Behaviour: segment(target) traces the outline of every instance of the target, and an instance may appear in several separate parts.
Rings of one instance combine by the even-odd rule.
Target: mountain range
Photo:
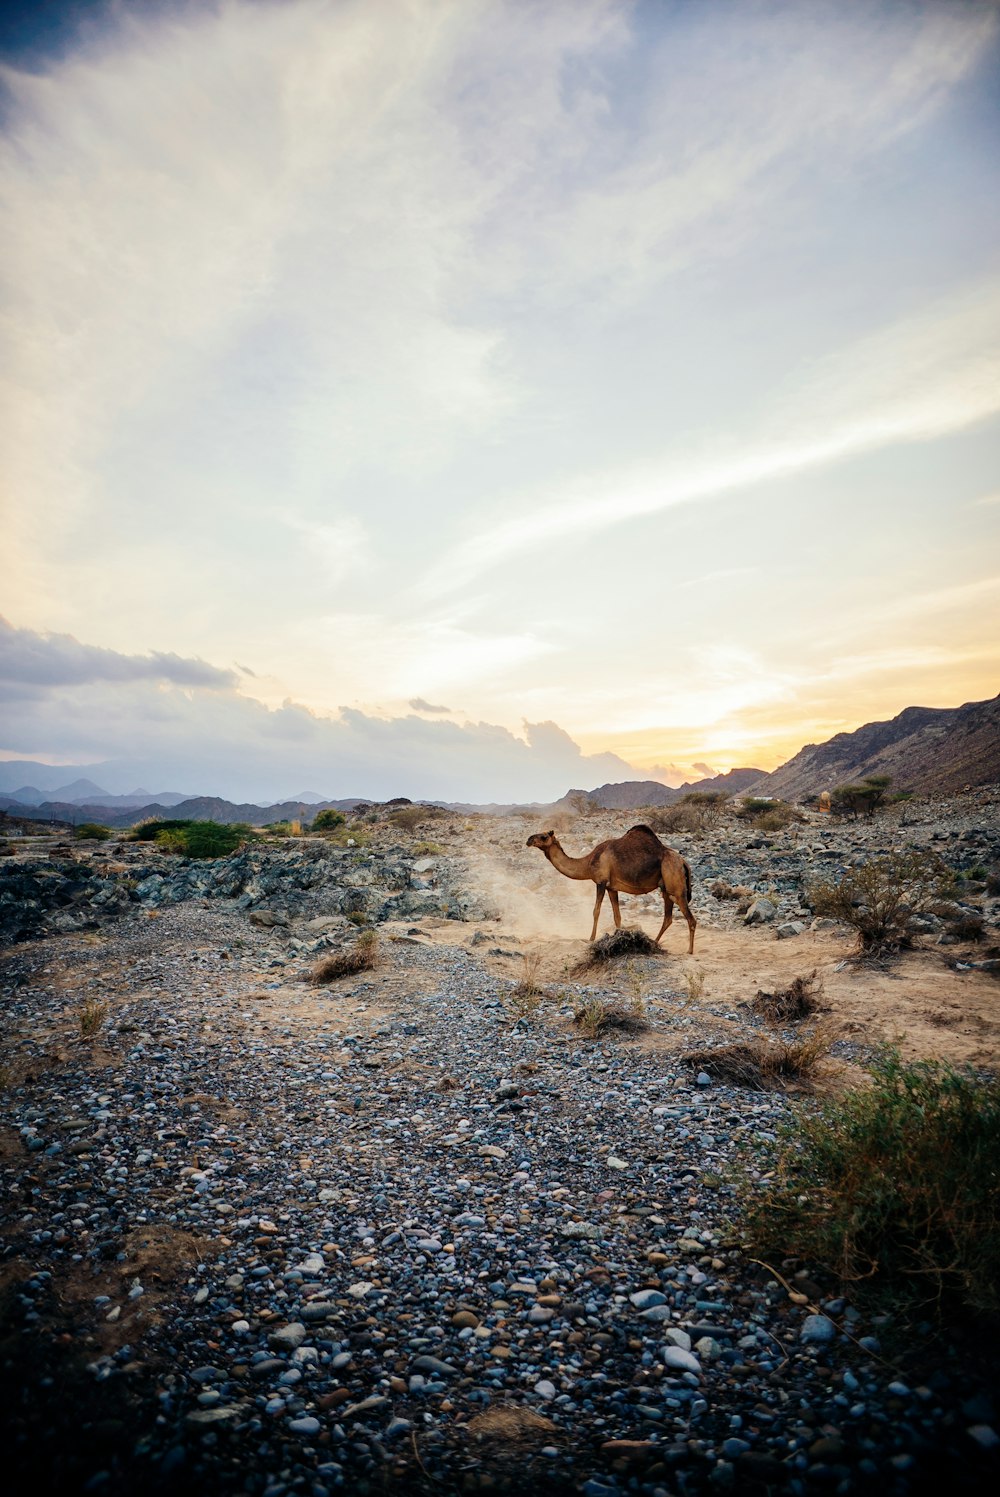
[[[477,806],[464,803],[444,803],[449,810],[494,812],[572,810],[582,798],[607,809],[629,810],[674,804],[691,792],[724,791],[733,795],[751,794],[795,801],[870,775],[890,774],[896,788],[927,794],[948,794],[966,787],[1000,782],[1000,696],[950,709],[909,707],[890,720],[869,723],[850,733],[840,733],[821,745],[809,744],[771,774],[749,766],[674,788],[650,780],[603,784],[590,791],[570,790],[557,803]],[[259,827],[278,820],[310,820],[322,808],[351,810],[367,798],[325,799],[314,792],[304,792],[286,801],[266,806],[173,792],[150,793],[140,788],[127,795],[110,795],[85,775],[60,783],[75,768],[24,760],[0,762],[0,810],[66,821],[98,820],[112,827],[124,827],[153,816],[245,822]]]

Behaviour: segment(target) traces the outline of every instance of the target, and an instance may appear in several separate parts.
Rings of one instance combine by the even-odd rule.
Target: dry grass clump
[[[822,984],[815,969],[808,977],[796,977],[788,987],[771,992],[759,990],[749,1006],[752,1012],[774,1023],[798,1022],[815,1014],[819,1007],[819,998],[822,992]]]
[[[717,879],[710,887],[710,892],[716,900],[724,901],[753,900],[753,891],[746,885],[734,885],[727,880]]]
[[[478,1445],[485,1445],[512,1453],[527,1452],[543,1444],[549,1444],[560,1436],[557,1426],[550,1420],[524,1407],[509,1404],[492,1406],[469,1420],[467,1428],[468,1435]]]
[[[379,961],[378,938],[374,931],[369,930],[361,932],[353,946],[324,958],[315,965],[308,979],[312,985],[325,985],[341,977],[376,968]]]
[[[591,943],[587,956],[572,969],[571,975],[576,977],[583,976],[612,962],[641,955],[658,956],[662,954],[655,942],[638,928],[621,927]]]
[[[760,1089],[778,1086],[788,1082],[808,1082],[814,1079],[821,1064],[829,1055],[835,1036],[821,1025],[791,1042],[776,1042],[763,1039],[735,1043],[717,1048],[689,1052],[682,1057],[685,1062],[731,1084]]]
[[[605,1001],[593,995],[580,1000],[576,1003],[573,1022],[586,1038],[595,1039],[612,1032],[634,1036],[648,1031],[651,1026],[639,1004],[627,1004]]]
[[[540,1006],[542,998],[547,996],[546,990],[539,979],[542,962],[541,954],[535,952],[524,953],[522,960],[522,976],[515,986],[505,995],[505,1000],[517,1018],[527,1018],[533,1016]]]
[[[689,1001],[694,1002],[698,1001],[704,992],[706,977],[704,970],[692,963],[685,968],[681,975],[688,994]]]
[[[985,921],[982,915],[973,911],[963,911],[958,915],[949,919],[949,929],[951,934],[961,941],[978,942],[983,940],[985,933]]]
[[[108,1005],[100,1000],[89,1000],[79,1009],[79,1021],[81,1037],[85,1039],[94,1039],[100,1031],[108,1016]]]

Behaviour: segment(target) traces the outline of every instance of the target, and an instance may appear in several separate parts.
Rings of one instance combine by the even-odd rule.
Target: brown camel
[[[526,846],[539,848],[548,860],[560,872],[573,880],[592,880],[597,886],[591,942],[596,939],[599,916],[605,892],[609,893],[616,928],[622,927],[618,893],[644,894],[660,888],[664,902],[664,920],[656,939],[657,945],[672,921],[674,902],[680,908],[689,928],[689,953],[693,953],[696,921],[690,909],[691,883],[690,867],[677,852],[663,844],[649,826],[635,825],[622,837],[601,842],[591,852],[579,857],[568,856],[552,831],[534,834],[527,839]]]

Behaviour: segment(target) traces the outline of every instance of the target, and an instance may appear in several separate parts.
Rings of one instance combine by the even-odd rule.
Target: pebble
[[[837,1334],[835,1324],[826,1316],[811,1314],[805,1318],[800,1331],[800,1340],[807,1343],[825,1344],[833,1340]]]
[[[955,1406],[929,1376],[932,1397],[881,1381],[866,1353],[879,1350],[871,1317],[848,1321],[855,1342],[828,1315],[805,1317],[727,1245],[729,1199],[712,1180],[722,1175],[741,1138],[774,1136],[796,1100],[713,1082],[637,1044],[586,1041],[545,1018],[513,1024],[503,999],[508,981],[482,960],[457,919],[451,945],[384,943],[384,966],[318,993],[301,982],[320,942],[354,931],[336,905],[397,896],[366,880],[393,876],[410,895],[443,900],[461,894],[461,876],[436,857],[434,890],[412,890],[403,852],[338,851],[339,884],[283,887],[281,867],[240,865],[248,875],[241,892],[161,899],[186,873],[174,864],[144,897],[159,919],[135,907],[102,929],[102,947],[65,944],[80,991],[120,966],[114,996],[114,1075],[93,1069],[82,1052],[7,1098],[24,1149],[0,1162],[0,1190],[18,1204],[14,1245],[39,1287],[23,1295],[26,1337],[46,1299],[44,1273],[115,1270],[115,1292],[77,1313],[82,1327],[112,1313],[126,1356],[102,1358],[95,1349],[93,1377],[129,1388],[129,1364],[164,1368],[164,1403],[142,1434],[152,1464],[166,1470],[182,1449],[193,1489],[229,1472],[224,1442],[237,1440],[255,1497],[371,1488],[413,1469],[411,1431],[425,1466],[450,1487],[473,1446],[464,1429],[478,1412],[522,1405],[553,1426],[523,1459],[527,1480],[541,1460],[569,1491],[695,1494],[776,1482],[833,1491],[863,1463],[908,1481],[893,1459],[951,1439],[942,1412]],[[45,968],[60,961],[61,943],[81,943],[73,934],[17,951],[2,981],[25,1055],[41,1054],[47,1025],[65,1021],[66,991]],[[149,1228],[210,1245],[177,1279],[157,1279],[155,1265],[119,1274],[134,1240]],[[655,976],[654,1022],[665,1034],[690,1044],[686,994],[674,991],[669,962]],[[992,1412],[977,1408],[953,1423],[958,1441],[984,1457],[997,1444]],[[286,925],[251,925],[241,900],[273,877]],[[756,883],[767,849],[732,854],[732,882]],[[699,1004],[698,1026],[731,1025],[729,1003]],[[191,884],[236,868],[194,869]],[[306,919],[332,921],[326,930],[305,931]]]

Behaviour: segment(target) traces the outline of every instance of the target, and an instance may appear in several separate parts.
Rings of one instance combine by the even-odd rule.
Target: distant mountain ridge
[[[1000,782],[1000,696],[950,709],[908,707],[891,720],[868,723],[851,733],[840,733],[821,745],[807,744],[789,761],[748,788],[758,795],[794,800],[873,775],[890,774],[896,788],[927,794],[948,794],[966,787]]]
[[[726,773],[684,784],[676,788],[667,786],[657,781],[631,781],[605,784],[589,792],[570,791],[564,801],[577,794],[585,793],[591,801],[605,809],[633,810],[642,807],[656,807],[676,804],[691,792],[705,792],[722,791],[731,795],[741,794],[757,782],[765,772],[757,768],[736,768]]]
[[[572,789],[556,802],[482,805],[462,802],[433,802],[458,812],[546,814],[577,809],[583,800],[609,810],[631,811],[673,805],[692,792],[724,791],[732,795],[754,794],[796,801],[873,774],[890,774],[896,788],[927,794],[949,794],[968,786],[1000,783],[1000,701],[998,697],[953,708],[908,707],[891,719],[866,724],[851,733],[840,733],[821,745],[809,744],[772,773],[745,767],[673,788],[652,779],[603,784],[590,791]],[[148,818],[206,819],[245,822],[255,826],[286,820],[311,821],[320,809],[351,810],[373,798],[359,796],[325,800],[304,791],[302,797],[264,806],[209,796],[186,797],[171,791],[140,804],[143,792],[111,797],[84,776],[60,786],[60,779],[74,768],[50,766],[31,761],[0,762],[0,784],[21,785],[16,793],[0,793],[0,811],[72,822],[91,820],[121,829]],[[50,791],[22,782],[28,773]],[[82,798],[65,794],[83,790]]]

